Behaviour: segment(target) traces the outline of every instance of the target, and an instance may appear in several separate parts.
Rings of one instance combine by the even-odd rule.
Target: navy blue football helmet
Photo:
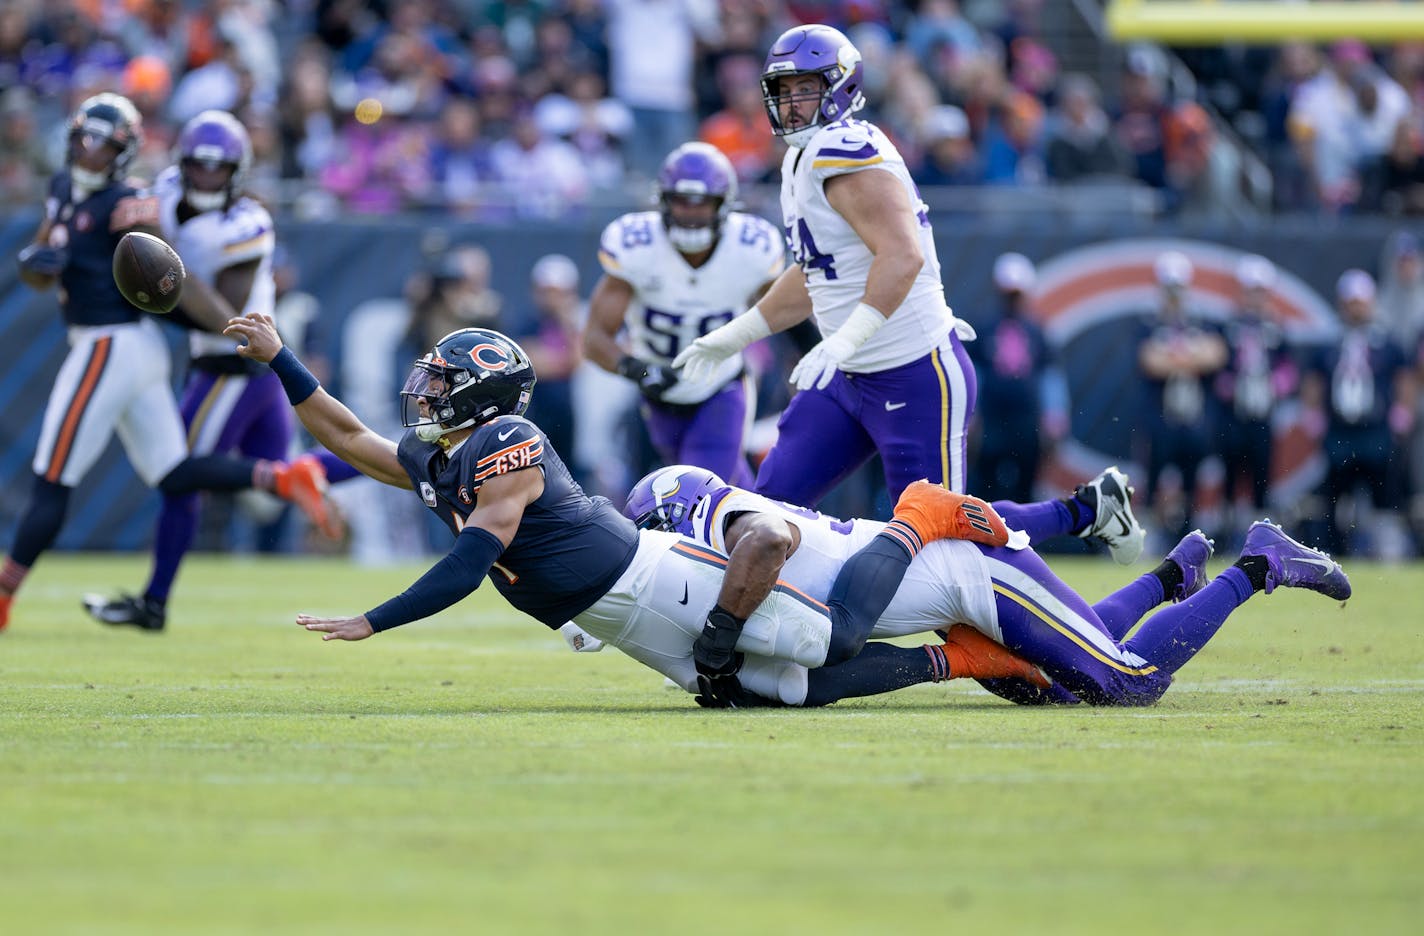
[[[483,328],[465,328],[441,338],[433,350],[416,361],[402,391],[402,426],[415,429],[422,440],[432,442],[455,430],[477,426],[502,415],[521,415],[527,410],[536,378],[529,356],[515,341],[496,331]]]

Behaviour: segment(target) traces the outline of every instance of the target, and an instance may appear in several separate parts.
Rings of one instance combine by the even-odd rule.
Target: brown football
[[[148,312],[164,314],[170,312],[178,304],[186,274],[182,259],[162,238],[136,231],[124,235],[116,247],[112,262],[112,275],[119,290],[130,303]]]

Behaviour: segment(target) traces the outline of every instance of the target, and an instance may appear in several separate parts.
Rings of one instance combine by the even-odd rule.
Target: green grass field
[[[82,615],[80,593],[141,584],[147,559],[48,557],[25,587],[0,648],[0,932],[707,933],[1109,932],[1418,933],[1424,898],[1424,569],[1351,565],[1357,595],[1345,609],[1315,594],[1283,591],[1242,608],[1157,707],[1134,710],[1020,710],[959,682],[812,711],[708,712],[616,652],[572,655],[557,635],[510,611],[488,587],[448,614],[360,644],[325,643],[291,624],[295,612],[361,612],[406,585],[418,569],[361,570],[340,562],[195,559],[185,568],[165,635],[105,630]],[[1126,579],[1107,560],[1054,561],[1066,579],[1094,598]]]

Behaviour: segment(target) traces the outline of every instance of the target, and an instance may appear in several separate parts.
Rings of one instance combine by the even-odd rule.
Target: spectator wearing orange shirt
[[[725,59],[718,65],[718,83],[727,106],[706,119],[701,125],[699,138],[715,147],[728,157],[742,182],[764,181],[776,166],[777,155],[774,138],[766,132],[766,117],[761,95],[759,64],[753,59],[739,56]]]

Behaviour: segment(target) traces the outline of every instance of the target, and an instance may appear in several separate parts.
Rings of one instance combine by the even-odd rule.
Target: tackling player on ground
[[[1325,554],[1294,541],[1268,520],[1252,524],[1239,560],[1209,583],[1205,572],[1212,545],[1198,530],[1185,537],[1159,567],[1093,606],[1062,582],[1032,550],[1012,541],[959,535],[929,543],[906,534],[904,521],[923,531],[938,522],[908,502],[928,485],[910,485],[890,524],[864,520],[842,521],[734,488],[702,469],[674,465],[646,476],[634,489],[624,510],[644,528],[676,531],[706,546],[709,554],[735,553],[746,539],[774,544],[750,573],[728,566],[726,593],[752,607],[780,580],[794,582],[813,598],[850,608],[851,618],[833,639],[831,662],[808,683],[784,667],[771,702],[812,706],[851,696],[872,695],[928,680],[921,672],[900,665],[885,645],[861,646],[866,638],[897,636],[922,631],[927,620],[962,622],[1043,670],[1054,680],[1050,688],[1024,677],[986,682],[991,691],[1024,704],[1087,702],[1100,705],[1152,704],[1169,688],[1174,673],[1204,647],[1232,612],[1256,592],[1284,586],[1313,590],[1342,601],[1352,593],[1345,572]],[[703,705],[747,705],[744,688],[765,686],[761,662],[722,656],[702,688]],[[725,632],[742,626],[735,615],[718,606],[709,628]],[[1142,616],[1169,598],[1177,603],[1152,615],[1128,638]],[[880,594],[882,602],[867,602],[866,593]]]

